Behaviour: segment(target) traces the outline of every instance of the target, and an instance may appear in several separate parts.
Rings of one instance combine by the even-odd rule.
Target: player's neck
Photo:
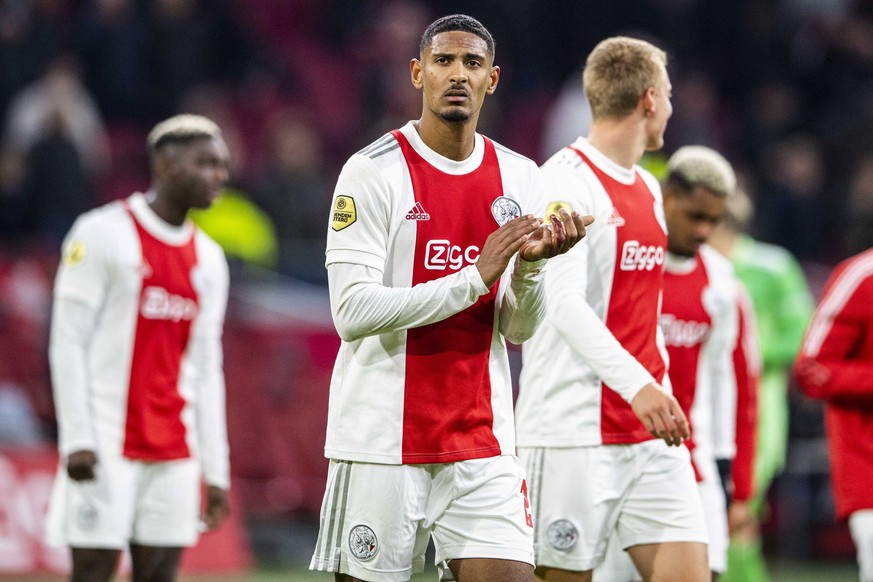
[[[456,161],[466,160],[473,152],[475,140],[476,119],[471,119],[465,123],[457,122],[447,122],[424,114],[421,119],[412,123],[422,140],[430,149],[446,158]]]
[[[173,226],[179,226],[183,225],[187,216],[188,209],[174,203],[166,192],[158,191],[153,189],[149,198],[149,206],[156,215],[164,221]]]
[[[646,139],[644,134],[631,117],[622,119],[612,119],[598,120],[593,123],[587,138],[588,142],[613,162],[624,168],[631,169],[639,162],[646,150]]]

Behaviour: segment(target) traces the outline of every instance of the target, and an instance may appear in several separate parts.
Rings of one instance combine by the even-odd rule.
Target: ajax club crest
[[[578,532],[575,526],[569,521],[565,519],[561,519],[553,522],[548,526],[547,535],[549,542],[555,549],[562,551],[568,551],[576,545],[578,538]]]
[[[521,215],[521,209],[519,204],[514,200],[505,196],[500,196],[493,201],[491,207],[492,215],[500,227]]]
[[[379,546],[377,538],[373,530],[369,527],[365,525],[357,525],[351,529],[348,540],[349,550],[354,557],[362,561],[367,561],[373,558],[379,552]]]

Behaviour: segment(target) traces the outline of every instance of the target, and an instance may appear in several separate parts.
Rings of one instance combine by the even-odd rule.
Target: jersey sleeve
[[[742,286],[738,282],[737,287],[738,332],[736,345],[732,353],[737,390],[736,439],[736,454],[732,465],[733,499],[740,501],[746,501],[752,498],[754,491],[754,478],[755,449],[757,426],[757,399],[760,370],[760,354],[757,342],[757,332],[751,302]]]
[[[794,362],[800,347],[814,307],[812,295],[801,267],[793,257],[786,252],[783,257],[785,263],[772,283],[778,288],[777,299],[773,304],[774,311],[770,316],[773,325],[766,342],[762,343],[763,357],[765,365],[773,365],[783,368],[789,366]]]
[[[623,397],[629,403],[644,386],[655,381],[651,374],[618,341],[587,301],[588,268],[591,239],[586,236],[565,254],[550,259],[546,269],[547,309],[551,320],[560,334],[571,347],[594,371],[601,380]],[[589,185],[579,176],[567,168],[543,166],[546,197],[565,203],[581,214],[595,215],[597,221],[605,222],[611,209],[598,208],[594,201]]]
[[[196,394],[196,421],[199,458],[206,483],[226,489],[230,486],[229,467],[229,452],[226,422],[226,398],[223,368],[222,334],[228,296],[229,278],[227,263],[221,250],[214,244],[205,245],[210,250],[202,268],[195,278],[201,300],[200,311],[194,326],[190,351],[192,361],[197,369]]]
[[[873,406],[873,361],[863,353],[865,344],[869,345],[873,324],[870,306],[873,302],[873,275],[860,272],[849,263],[835,272],[827,283],[823,297],[814,314],[795,368],[796,376],[801,389],[810,396],[824,399],[841,406]]]
[[[58,425],[58,440],[59,452],[63,457],[80,450],[97,450],[97,444],[89,400],[89,382],[87,360],[87,350],[114,271],[113,262],[115,258],[113,240],[99,214],[89,213],[78,218],[62,244],[62,256],[55,280],[49,343],[49,358],[53,395]]]

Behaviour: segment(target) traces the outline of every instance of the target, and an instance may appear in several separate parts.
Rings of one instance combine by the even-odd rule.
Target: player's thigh
[[[610,537],[604,561],[594,570],[592,577],[593,582],[629,582],[642,580],[629,554],[623,550],[614,530]]]
[[[320,528],[310,569],[347,575],[364,580],[406,581],[415,573],[423,570],[425,551],[428,539],[428,531],[425,522],[425,511],[430,482],[427,466],[403,465],[385,465],[331,460],[328,474],[328,480],[320,514]]]
[[[533,571],[533,525],[523,467],[514,455],[500,456],[446,464],[435,474],[427,510],[428,520],[432,525],[436,561],[441,570],[441,580],[451,580],[449,574],[454,568],[446,568],[444,564],[455,562],[466,571],[468,580],[480,580],[471,573],[481,570],[490,562],[493,572],[504,572],[510,581]],[[465,562],[471,559],[484,559],[476,562]]]
[[[129,460],[100,453],[95,470],[95,480],[75,481],[69,478],[63,466],[59,468],[52,491],[46,525],[46,534],[50,544],[85,549],[94,548],[120,550],[126,547],[130,538],[135,506],[135,493],[139,476],[139,468]]]
[[[72,562],[71,582],[108,582],[112,579],[115,572],[120,554],[120,550],[71,548]]]
[[[534,541],[538,573],[546,568],[580,572],[592,570],[601,563],[605,555],[609,534],[614,529],[625,495],[633,482],[635,471],[635,454],[632,446],[596,446],[568,448],[519,448],[519,453],[528,475],[530,496],[535,523]]]
[[[143,463],[138,489],[131,542],[138,545],[153,547],[184,547],[194,545],[199,537],[201,508],[200,499],[201,476],[198,462],[193,459],[177,460],[153,463]]]
[[[695,542],[663,542],[665,543],[636,545],[627,550],[644,581],[649,582],[710,582],[712,576],[708,566],[706,544]]]
[[[530,563],[505,560],[470,558],[449,561],[449,566],[454,579],[459,582],[490,582],[497,580],[504,582],[534,582],[534,567]]]
[[[849,518],[849,522],[850,532],[857,549],[857,556],[860,572],[860,578],[862,582],[873,582],[873,509],[866,509],[852,513]]]
[[[176,578],[183,550],[181,547],[164,547],[144,546],[131,543],[130,548],[132,567],[132,582],[173,582]]]

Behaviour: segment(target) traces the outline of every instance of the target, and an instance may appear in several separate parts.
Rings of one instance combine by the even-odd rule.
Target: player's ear
[[[491,68],[490,79],[490,83],[486,93],[490,95],[494,93],[499,82],[500,68],[499,66],[494,66]]]
[[[154,152],[152,160],[152,168],[156,177],[161,178],[165,178],[173,173],[175,163],[174,156],[170,155],[170,153],[164,150]]]
[[[420,59],[412,59],[410,62],[410,69],[411,79],[413,86],[417,89],[421,89],[423,85],[422,78],[423,73]]]

